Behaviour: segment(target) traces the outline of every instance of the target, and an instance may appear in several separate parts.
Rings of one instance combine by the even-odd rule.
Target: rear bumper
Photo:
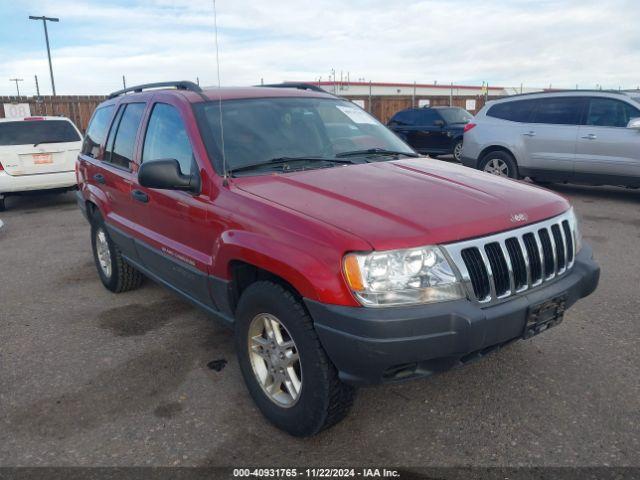
[[[0,172],[0,194],[39,190],[43,190],[63,188],[68,188],[76,185],[76,181],[75,170],[70,171],[41,174],[14,176],[9,175],[4,171]]]
[[[483,308],[467,300],[460,300],[420,306],[384,308],[380,309],[331,305],[305,300],[323,346],[337,369],[342,380],[353,385],[363,385],[398,381],[432,374],[478,358],[510,342],[522,337],[529,307],[564,294],[567,307],[594,291],[599,281],[599,266],[593,261],[591,248],[585,245],[577,256],[570,273],[545,287],[519,295],[505,303]]]
[[[463,155],[461,158],[461,161],[462,165],[472,168],[477,169],[478,167],[478,159],[467,157]]]

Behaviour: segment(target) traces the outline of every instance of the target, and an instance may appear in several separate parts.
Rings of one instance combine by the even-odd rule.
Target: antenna
[[[216,0],[213,0],[214,26],[216,55],[217,79],[218,85],[219,115],[221,138],[223,173],[223,185],[228,186],[228,175],[225,150],[222,105],[221,83],[220,76],[220,68],[219,55],[218,38],[217,17]]]

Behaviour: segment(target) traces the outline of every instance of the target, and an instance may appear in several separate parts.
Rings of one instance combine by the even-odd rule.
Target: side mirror
[[[445,122],[442,120],[435,120],[434,123],[434,125],[439,127],[443,127],[445,126]]]
[[[631,129],[640,130],[640,118],[632,118],[629,122],[627,126],[627,128]]]
[[[165,159],[152,161],[143,162],[138,171],[138,180],[141,186],[149,188],[190,191],[195,192],[200,191],[199,178],[195,175],[183,175],[180,170],[180,166],[178,161],[174,159]]]

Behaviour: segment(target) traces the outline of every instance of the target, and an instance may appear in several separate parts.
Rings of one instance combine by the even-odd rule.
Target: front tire
[[[142,283],[144,278],[142,274],[124,260],[119,249],[112,240],[100,216],[96,215],[93,220],[91,230],[93,255],[100,279],[105,287],[109,290],[115,293],[119,293],[124,292],[138,288]]]
[[[5,197],[0,196],[0,212],[2,212],[6,211],[6,208]]]
[[[479,167],[484,172],[503,177],[507,177],[515,179],[519,179],[519,175],[516,162],[513,156],[509,153],[505,151],[493,151],[485,155]]]
[[[243,293],[237,307],[235,327],[235,342],[240,367],[249,392],[260,410],[272,424],[294,436],[311,436],[337,423],[345,417],[353,403],[354,389],[339,380],[337,371],[322,348],[311,319],[301,303],[292,293],[280,285],[269,281],[260,281],[249,286]]]

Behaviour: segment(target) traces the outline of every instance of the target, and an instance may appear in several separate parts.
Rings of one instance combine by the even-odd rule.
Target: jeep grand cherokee
[[[549,191],[445,162],[426,161],[366,112],[349,102],[318,91],[290,88],[232,88],[203,90],[188,81],[135,87],[112,95],[95,112],[77,163],[78,203],[90,222],[93,251],[100,280],[113,293],[137,288],[145,275],[177,293],[235,329],[237,358],[249,392],[264,415],[277,426],[294,435],[312,435],[342,419],[352,404],[355,386],[418,378],[470,361],[515,340],[541,333],[562,320],[565,309],[595,289],[600,275],[589,247],[582,243],[576,217],[567,200]]]

